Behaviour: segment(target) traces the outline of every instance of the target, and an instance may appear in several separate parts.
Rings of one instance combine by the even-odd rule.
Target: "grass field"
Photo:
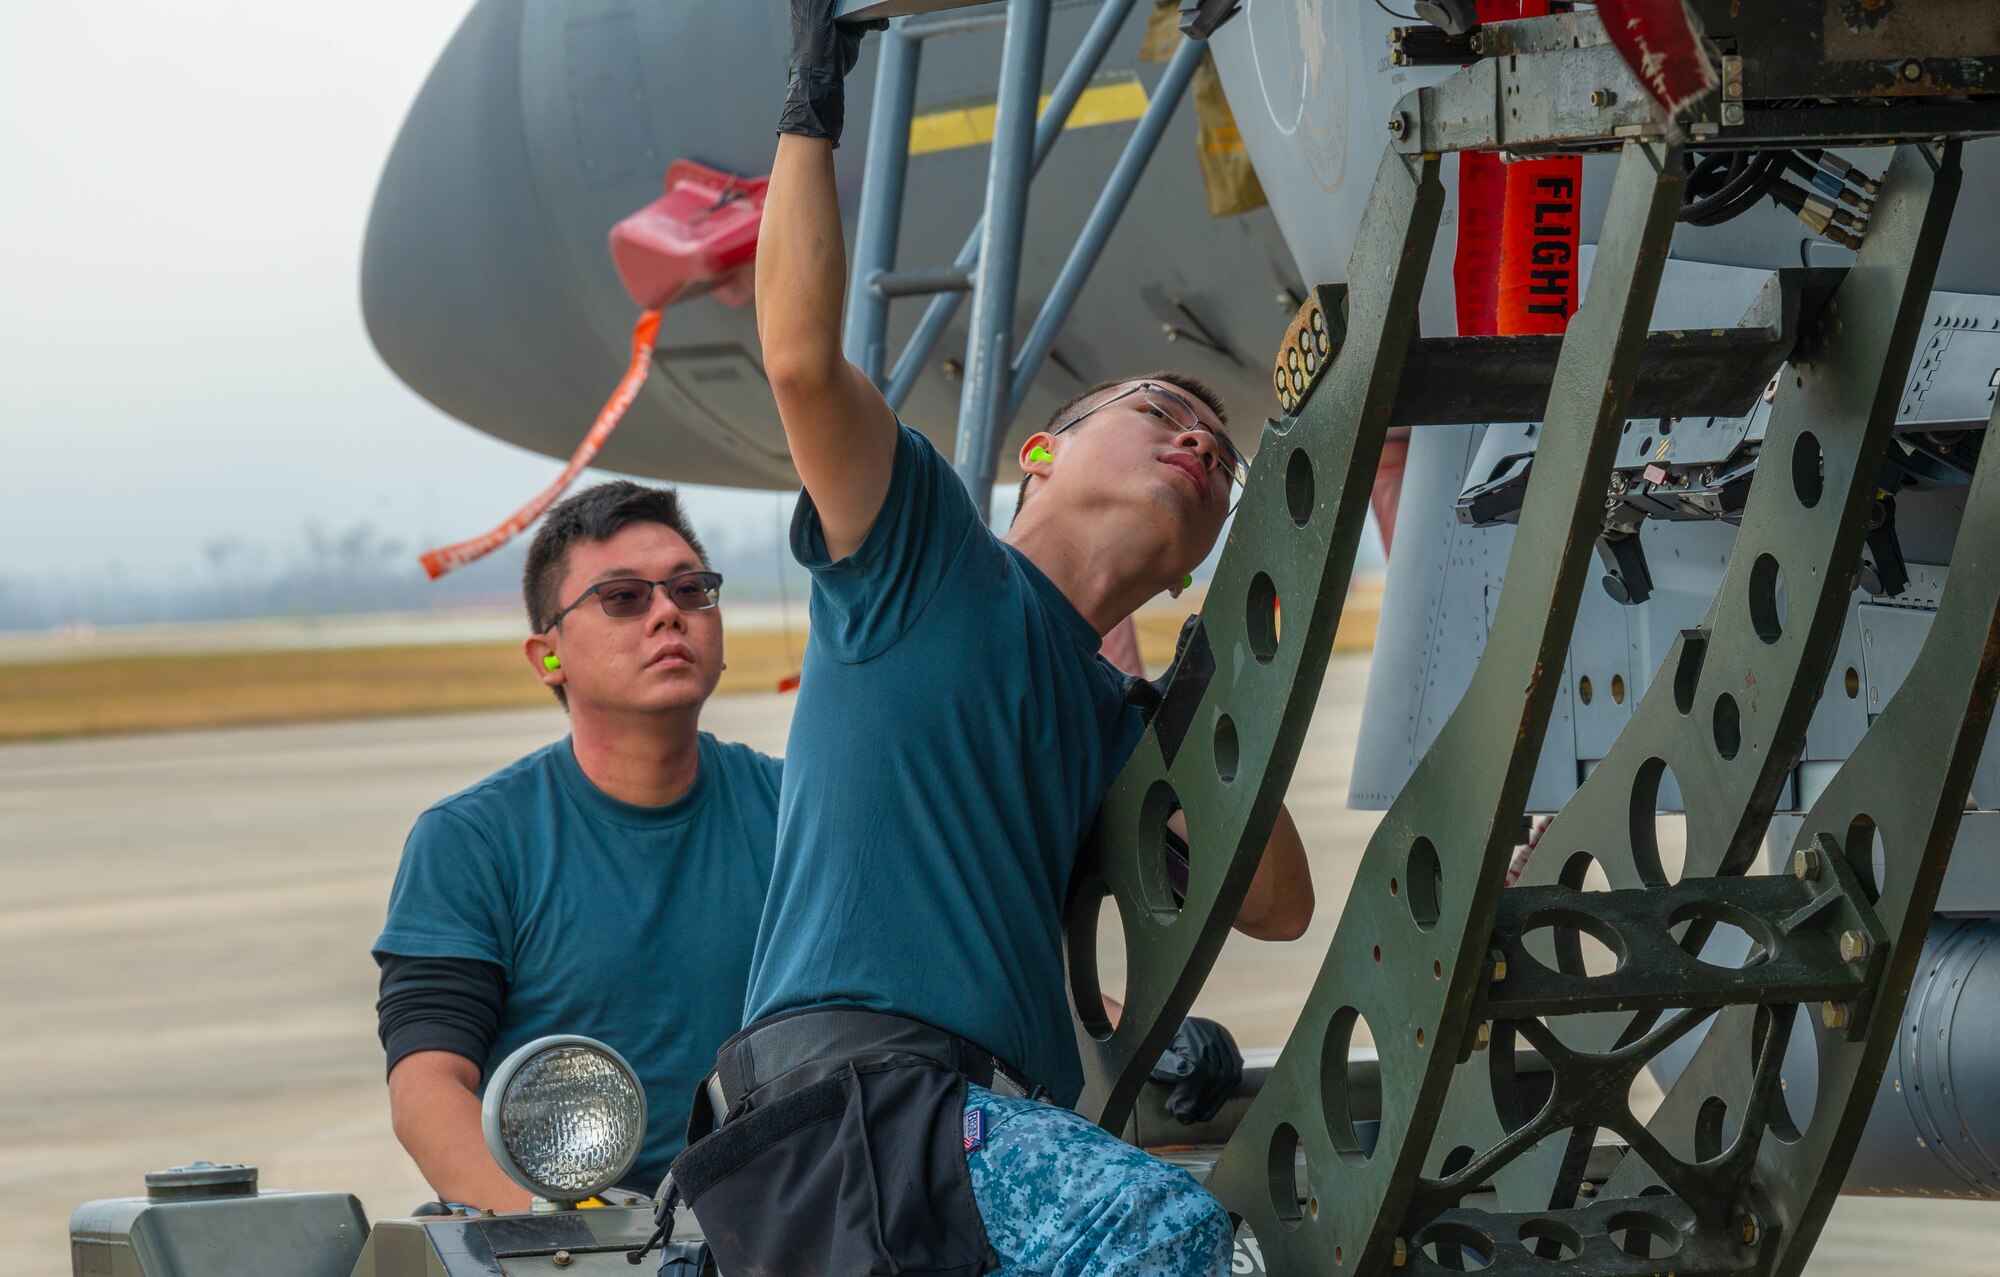
[[[517,642],[479,642],[380,647],[148,655],[0,665],[0,741],[45,740],[92,735],[520,707],[549,703],[549,694],[532,676]],[[780,679],[795,672],[804,633],[730,632],[720,692],[775,694]],[[1150,672],[1164,670],[1180,626],[1179,614],[1163,611],[1140,616],[1141,647]],[[1357,598],[1343,624],[1336,650],[1364,650],[1372,643],[1376,600]]]

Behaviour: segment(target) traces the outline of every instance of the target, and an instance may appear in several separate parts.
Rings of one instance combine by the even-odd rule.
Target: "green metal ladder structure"
[[[1496,613],[1471,686],[1369,842],[1329,951],[1289,1042],[1206,1180],[1280,1275],[1458,1271],[1646,1277],[1799,1273],[1826,1219],[1901,1028],[1901,1015],[2000,683],[2000,448],[1989,449],[1974,478],[1946,590],[1916,668],[1808,812],[1786,874],[1751,873],[1834,654],[1894,418],[1960,185],[1959,138],[2000,131],[2000,104],[1836,101],[1790,110],[1717,104],[1678,127],[1643,109],[1585,113],[1557,84],[1582,66],[1626,103],[1645,101],[1590,13],[1481,27],[1482,60],[1400,105],[1343,286],[1317,288],[1295,317],[1273,368],[1282,416],[1271,424],[1205,605],[1146,736],[1106,800],[1067,918],[1072,991],[1088,1083],[1081,1110],[1108,1129],[1123,1129],[1145,1077],[1212,968],[1284,797],[1328,661],[1386,429],[1438,417],[1437,386],[1502,361],[1533,390],[1541,435]],[[1518,885],[1503,889],[1600,527],[1619,436],[1636,403],[1740,414],[1777,373],[1772,415],[1733,556],[1705,621],[1681,634],[1614,746],[1548,828]],[[1756,143],[1761,137],[1897,143],[1859,257],[1846,271],[1780,271],[1736,330],[1648,333],[1683,186],[1682,146]],[[1443,203],[1441,156],[1470,147],[1621,152],[1588,291],[1564,338],[1421,339],[1416,314]],[[1096,926],[1107,896],[1119,911],[1129,960],[1124,1014],[1115,1030],[1100,1013]],[[1662,1047],[1700,1032],[1700,1046],[1654,1115],[1642,1124],[1627,1102],[1633,1080]],[[1688,813],[1685,869],[1670,882],[1654,834],[1657,793],[1670,768]],[[1816,1035],[1819,1078],[1812,1112],[1788,1111],[1779,1068],[1796,1033]],[[1364,1020],[1379,1054],[1379,1131],[1371,1145],[1355,1127],[1366,1105],[1348,1050]],[[1160,847],[1175,798],[1185,810],[1191,862],[1184,902],[1169,888]],[[1757,946],[1740,969],[1699,962],[1703,941],[1722,924],[1746,930]],[[1601,1130],[1630,1150],[1608,1171],[1591,1160]],[[1616,954],[1616,971],[1585,970],[1583,936]],[[1534,1086],[1519,1067],[1526,1047],[1547,1065]],[[1594,864],[1612,889],[1584,888]]]

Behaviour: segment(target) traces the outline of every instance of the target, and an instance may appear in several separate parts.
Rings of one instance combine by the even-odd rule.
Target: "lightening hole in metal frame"
[[[1213,753],[1218,779],[1225,783],[1233,782],[1237,774],[1239,758],[1239,743],[1237,730],[1230,715],[1222,714],[1216,721],[1213,740]]]
[[[1302,1221],[1304,1204],[1309,1194],[1307,1179],[1308,1173],[1302,1142],[1296,1129],[1288,1123],[1280,1123],[1273,1133],[1268,1160],[1268,1183],[1274,1214],[1286,1229],[1296,1229]]]
[[[1753,629],[1763,643],[1768,645],[1777,643],[1783,635],[1787,601],[1784,573],[1781,564],[1774,556],[1766,553],[1758,556],[1751,569],[1748,592],[1750,617]]]
[[[1321,1069],[1322,1104],[1331,1143],[1344,1163],[1358,1167],[1366,1164],[1374,1151],[1376,1131],[1363,1131],[1354,1116],[1365,1107],[1357,1101],[1365,1098],[1363,1072],[1354,1065],[1353,1050],[1359,1027],[1361,1037],[1375,1041],[1367,1021],[1358,1010],[1349,1005],[1329,1018],[1322,1044]],[[1376,1074],[1378,1117],[1381,1104],[1378,1063]]]
[[[1066,929],[1070,961],[1071,994],[1076,1015],[1083,1028],[1097,1041],[1109,1041],[1114,1029],[1105,1007],[1105,973],[1116,975],[1117,1002],[1124,1003],[1125,975],[1128,965],[1122,919],[1108,886],[1100,880],[1092,880],[1079,887],[1072,902]],[[1104,961],[1107,952],[1116,956],[1111,962]],[[1104,921],[1108,910],[1109,926]]]
[[[1824,458],[1819,442],[1812,433],[1802,431],[1795,442],[1790,465],[1791,479],[1795,493],[1801,505],[1809,509],[1816,506],[1824,491]]]
[[[1577,1258],[1582,1249],[1582,1239],[1577,1230],[1554,1219],[1539,1219],[1523,1222],[1518,1231],[1519,1240],[1523,1246],[1538,1257],[1546,1260],[1567,1261]]]
[[[1779,1141],[1789,1144],[1798,1142],[1810,1127],[1815,1115],[1820,1066],[1817,1018],[1808,1004],[1798,1004],[1792,1010],[1793,1021],[1780,1068],[1779,1086],[1774,1092],[1766,1117],[1768,1131]],[[1749,1044],[1753,1079],[1761,1065],[1771,1029],[1770,1008],[1757,1007]],[[1805,1120],[1797,1120],[1800,1112]]]
[[[1666,920],[1676,935],[1686,935],[1681,924],[1697,924],[1706,937],[1695,957],[1703,965],[1725,970],[1741,970],[1760,964],[1768,957],[1771,938],[1764,922],[1750,913],[1717,901],[1691,901],[1673,910]]]
[[[1712,714],[1712,735],[1717,754],[1724,761],[1731,761],[1740,753],[1742,735],[1740,709],[1734,697],[1727,692],[1717,695]]]
[[[1580,910],[1558,909],[1539,910],[1529,915],[1523,922],[1522,940],[1541,961],[1539,954],[1553,950],[1555,968],[1568,975],[1594,977],[1615,973],[1623,967],[1627,959],[1625,943],[1616,930],[1596,916]]]
[[[1167,925],[1177,919],[1185,901],[1191,879],[1192,839],[1174,833],[1169,823],[1175,810],[1182,806],[1176,792],[1168,782],[1159,779],[1150,786],[1140,805],[1137,875],[1142,903],[1155,920]]]
[[[1577,682],[1577,694],[1580,701],[1583,705],[1589,705],[1593,698],[1593,687],[1589,677],[1585,675],[1580,677]]]
[[[1629,834],[1635,866],[1646,885],[1658,887],[1678,883],[1684,871],[1687,841],[1685,811],[1662,811],[1662,806],[1681,799],[1681,790],[1673,771],[1663,759],[1653,756],[1640,765],[1635,776],[1629,814]]]
[[[1418,1247],[1431,1262],[1441,1267],[1457,1271],[1476,1271],[1485,1269],[1492,1264],[1495,1251],[1492,1240],[1488,1235],[1468,1225],[1454,1222],[1432,1224],[1418,1235]]]
[[[1729,1126],[1729,1106],[1722,1096],[1710,1095],[1702,1103],[1696,1115],[1694,1135],[1694,1151],[1697,1162],[1709,1162],[1721,1157],[1730,1143]]]
[[[1269,664],[1275,657],[1279,642],[1279,598],[1274,584],[1268,575],[1260,571],[1254,575],[1247,592],[1245,621],[1247,639],[1253,656],[1259,664]]]
[[[1314,469],[1310,458],[1303,448],[1293,449],[1287,464],[1285,485],[1287,510],[1296,527],[1304,528],[1310,522],[1314,507]]]
[[[1521,1038],[1511,1021],[1495,1021],[1492,1027],[1488,1050],[1488,1080],[1495,1113],[1503,1129],[1510,1135],[1528,1125],[1545,1110],[1553,1095],[1553,1075],[1539,1057],[1521,1045]],[[1554,1132],[1543,1140],[1566,1140],[1566,1133]],[[1524,1054],[1537,1065],[1532,1069],[1522,1068]]]
[[[1690,714],[1694,706],[1707,646],[1707,636],[1699,629],[1681,631],[1679,653],[1674,673],[1673,689],[1675,705],[1680,715]]]
[[[1578,891],[1612,891],[1608,875],[1596,858],[1589,853],[1580,851],[1572,854],[1565,863],[1559,877],[1560,884]]]
[[[1446,1182],[1463,1171],[1472,1164],[1476,1152],[1471,1146],[1461,1144],[1451,1149],[1444,1158],[1439,1168],[1437,1179]]]
[[[1649,1066],[1636,1070],[1628,1087],[1626,1098],[1626,1106],[1633,1119],[1641,1125],[1647,1125],[1651,1123],[1665,1098],[1665,1092]]]
[[[1871,904],[1878,902],[1883,888],[1886,884],[1886,848],[1882,834],[1873,819],[1865,814],[1857,814],[1849,824],[1842,845],[1847,862]]]
[[[1621,674],[1614,673],[1611,682],[1611,693],[1614,704],[1623,705],[1626,694],[1626,685]]]
[[[1406,899],[1413,921],[1420,931],[1429,932],[1438,924],[1442,895],[1442,867],[1436,848],[1428,838],[1418,837],[1412,844],[1406,856],[1405,879],[1408,889]]]
[[[1624,1254],[1636,1257],[1657,1259],[1668,1258],[1677,1253],[1683,1244],[1682,1233],[1665,1220],[1648,1212],[1629,1210],[1614,1214],[1607,1223],[1610,1239]]]
[[[1845,670],[1843,678],[1843,689],[1848,699],[1853,700],[1858,699],[1860,691],[1860,681],[1858,671],[1854,666],[1848,666]]]

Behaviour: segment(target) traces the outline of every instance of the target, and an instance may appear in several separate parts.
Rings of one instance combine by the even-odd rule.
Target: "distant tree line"
[[[529,535],[435,582],[426,579],[415,557],[420,547],[365,520],[337,530],[308,521],[292,546],[279,548],[234,534],[202,543],[198,562],[165,574],[135,571],[120,561],[40,579],[0,575],[0,631],[46,629],[75,624],[110,625],[282,617],[313,617],[382,612],[519,607],[522,568]],[[776,528],[721,527],[701,530],[733,600],[764,601],[779,598],[781,586],[796,604],[805,598],[804,573],[782,552]]]

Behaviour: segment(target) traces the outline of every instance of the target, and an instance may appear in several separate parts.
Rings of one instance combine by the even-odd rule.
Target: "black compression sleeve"
[[[506,989],[505,973],[498,965],[478,959],[455,957],[414,957],[377,951],[374,955],[381,970],[377,1027],[390,1071],[407,1055],[424,1050],[446,1050],[471,1060],[482,1069],[498,1036]]]

